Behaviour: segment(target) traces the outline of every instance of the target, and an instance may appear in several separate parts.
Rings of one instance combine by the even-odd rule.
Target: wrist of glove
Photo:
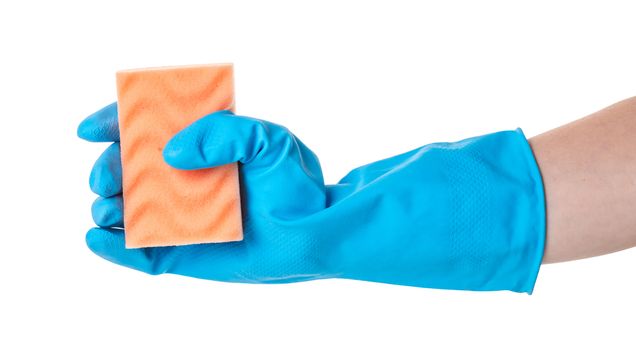
[[[228,282],[281,283],[336,277],[423,287],[471,290],[508,290],[531,293],[542,260],[545,231],[545,212],[541,177],[530,148],[521,130],[499,132],[450,143],[433,143],[400,155],[356,168],[336,184],[325,186],[319,161],[315,154],[287,129],[279,125],[222,111],[202,118],[173,137],[163,150],[165,162],[176,168],[186,170],[206,168],[239,161],[243,209],[244,241],[237,242],[125,250],[121,186],[121,165],[118,142],[117,109],[114,103],[88,117],[80,125],[77,135],[90,141],[113,142],[94,164],[90,179],[91,189],[100,196],[92,206],[93,218],[99,227],[89,230],[86,237],[88,247],[98,255],[112,262],[152,274],[169,273]]]

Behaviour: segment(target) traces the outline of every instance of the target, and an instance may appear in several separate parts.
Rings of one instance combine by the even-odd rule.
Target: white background
[[[238,113],[285,124],[320,156],[327,182],[334,183],[351,168],[435,141],[449,141],[520,126],[529,137],[588,114],[636,93],[636,11],[628,2],[542,1],[441,1],[436,3],[393,1],[383,3],[374,1],[318,1],[314,5],[276,1],[172,1],[123,2],[14,1],[0,4],[1,201],[2,222],[0,248],[0,348],[93,348],[97,349],[276,348],[487,348],[491,349],[600,348],[634,348],[633,330],[636,307],[636,251],[630,250],[603,257],[542,267],[533,297],[509,292],[481,293],[431,290],[342,280],[328,280],[288,285],[237,285],[166,275],[154,277],[114,265],[96,257],[85,247],[84,234],[91,225],[90,206],[95,197],[88,188],[89,169],[106,144],[90,144],[76,138],[76,126],[86,115],[115,100],[115,71],[125,68],[219,62],[235,62]]]

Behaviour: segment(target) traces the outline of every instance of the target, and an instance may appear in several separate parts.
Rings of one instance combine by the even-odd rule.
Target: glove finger
[[[120,228],[124,227],[123,216],[123,199],[121,195],[117,195],[115,196],[106,198],[102,197],[97,198],[94,202],[91,209],[93,219],[96,225],[109,228],[116,227]]]
[[[244,195],[261,210],[277,212],[281,216],[288,218],[303,216],[325,208],[325,194],[324,181],[317,157],[285,127],[266,121],[235,115],[225,110],[203,117],[174,136],[164,148],[163,155],[166,162],[175,168],[188,170],[212,167],[238,161],[242,163],[242,180],[244,184]],[[300,193],[303,199],[299,200]]]
[[[164,160],[170,165],[178,169],[189,170],[213,167],[238,161],[244,164],[255,163],[262,163],[269,160],[267,156],[276,153],[276,147],[280,147],[283,140],[274,140],[274,138],[282,138],[290,134],[284,127],[260,120],[241,116],[235,116],[231,111],[219,111],[201,118],[175,135],[166,145],[163,151]]]
[[[86,235],[86,242],[89,249],[99,256],[113,263],[151,274],[159,274],[167,271],[166,263],[169,259],[165,258],[173,247],[157,248],[125,249],[124,231],[120,229],[115,229],[91,228]]]
[[[122,171],[120,149],[120,144],[117,141],[107,148],[97,160],[92,169],[89,180],[90,187],[93,192],[103,197],[110,197],[122,193]]]
[[[77,132],[78,137],[91,142],[112,142],[119,141],[119,129],[118,122],[117,105],[116,103],[112,103],[89,116],[82,121],[78,127]]]

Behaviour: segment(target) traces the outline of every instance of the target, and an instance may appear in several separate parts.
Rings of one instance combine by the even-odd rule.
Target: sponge
[[[238,167],[236,163],[200,170],[179,170],[171,167],[163,160],[162,149],[172,136],[196,120],[215,111],[234,108],[233,68],[231,64],[218,64],[129,70],[117,72],[118,108],[122,162],[125,238],[126,248],[134,248],[182,245],[204,243],[238,241],[243,239],[241,219]]]

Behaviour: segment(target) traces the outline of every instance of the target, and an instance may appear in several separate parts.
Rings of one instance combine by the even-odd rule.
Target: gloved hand
[[[238,242],[137,249],[124,249],[120,150],[116,105],[112,104],[90,116],[79,125],[78,135],[85,140],[114,142],[96,161],[90,177],[90,188],[100,196],[91,207],[94,220],[100,228],[89,229],[86,238],[89,248],[98,255],[112,262],[152,274],[169,273],[221,281],[259,283],[283,283],[335,277],[435,288],[471,290],[507,290],[532,293],[543,254],[545,227],[545,214],[542,181],[530,147],[521,130],[499,132],[451,143],[433,143],[400,155],[354,169],[337,184],[325,186],[318,157],[285,127],[266,121],[235,115],[228,111],[221,111],[202,118],[173,137],[163,149],[164,160],[171,166],[186,170],[212,167],[239,161],[245,240]]]

